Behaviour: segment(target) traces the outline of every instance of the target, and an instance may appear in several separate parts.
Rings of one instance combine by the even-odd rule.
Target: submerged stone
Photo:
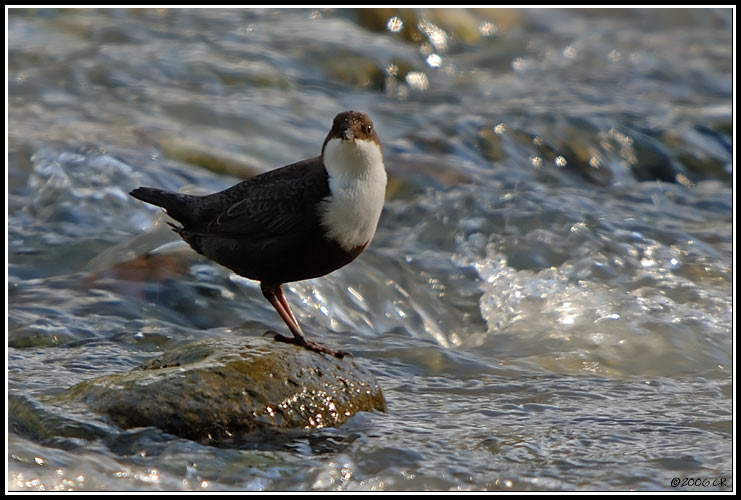
[[[174,435],[199,441],[226,440],[255,431],[278,431],[339,426],[357,412],[377,410],[385,412],[385,400],[373,375],[359,367],[353,358],[340,359],[275,341],[270,338],[233,337],[204,340],[181,346],[127,373],[106,376],[77,384],[54,398],[57,403],[80,402],[122,428],[154,426]]]

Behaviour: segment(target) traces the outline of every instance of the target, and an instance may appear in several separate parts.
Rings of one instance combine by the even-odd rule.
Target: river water
[[[732,487],[733,303],[732,10],[728,9],[442,10],[11,9],[8,16],[7,311],[8,345],[8,485],[11,490],[610,490],[729,491]],[[163,351],[200,338],[252,334],[285,327],[254,284],[180,246],[161,212],[126,195],[139,185],[198,193],[220,190],[249,175],[317,155],[334,115],[348,108],[370,113],[382,142],[391,183],[376,238],[356,262],[326,277],[287,285],[287,297],[309,337],[354,354],[355,361],[375,373],[388,402],[388,413],[359,413],[341,428],[306,431],[269,444],[202,445],[148,428],[122,431],[91,415],[54,415],[42,401],[79,381],[128,370]]]

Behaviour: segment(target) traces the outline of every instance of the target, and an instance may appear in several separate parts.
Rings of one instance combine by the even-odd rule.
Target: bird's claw
[[[294,337],[288,337],[272,331],[268,331],[263,335],[274,334],[274,340],[285,343],[292,344],[302,347],[315,352],[326,353],[341,359],[346,356],[353,357],[353,356],[350,352],[344,351],[333,350],[319,343],[309,341],[303,338],[292,336]]]

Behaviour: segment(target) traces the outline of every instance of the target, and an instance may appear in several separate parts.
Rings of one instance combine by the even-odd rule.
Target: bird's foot
[[[273,334],[273,338],[277,341],[300,346],[315,352],[326,353],[341,359],[346,356],[353,357],[350,352],[344,351],[333,350],[319,343],[306,340],[305,338],[292,336],[291,338],[272,331],[268,331],[263,335]]]

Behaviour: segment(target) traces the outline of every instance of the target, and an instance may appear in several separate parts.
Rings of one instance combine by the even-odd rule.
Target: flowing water
[[[8,345],[8,485],[11,490],[612,490],[729,491],[732,487],[733,310],[732,17],[731,9],[437,10],[11,9],[8,16],[7,311]],[[317,155],[334,115],[347,108],[370,113],[383,143],[390,179],[388,197],[375,239],[358,261],[326,277],[287,285],[287,296],[308,335],[328,345],[353,352],[356,361],[374,373],[384,391],[389,412],[358,414],[341,428],[304,431],[267,443],[215,447],[180,439],[151,428],[120,430],[91,415],[52,415],[42,401],[79,381],[129,370],[161,352],[199,338],[252,334],[285,327],[253,283],[197,256],[178,243],[162,212],[127,195],[137,185],[206,194],[229,186],[245,176]]]

